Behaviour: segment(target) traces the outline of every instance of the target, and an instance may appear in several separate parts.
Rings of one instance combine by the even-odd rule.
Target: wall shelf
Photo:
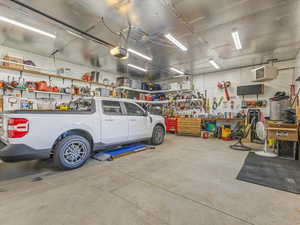
[[[49,96],[51,95],[68,96],[72,96],[70,97],[74,96],[87,97],[94,97],[90,95],[78,94],[72,94],[57,92],[52,92],[42,91],[32,90],[16,88],[11,88],[3,89],[5,88],[0,88],[0,90],[7,91],[17,91],[29,93],[40,94],[38,93],[43,94],[48,94]]]
[[[182,92],[186,92],[193,91],[188,89],[176,90],[163,90],[153,91],[138,89],[136,89],[124,86],[120,86],[122,87],[118,87],[115,89],[120,89],[132,91],[138,92],[151,94],[160,93],[164,93],[177,92],[181,91]]]
[[[171,100],[156,101],[152,101],[138,100],[134,100],[133,98],[133,102],[134,101],[137,103],[141,103],[156,104],[166,104],[175,102],[176,103],[181,102],[196,101],[203,100],[201,99],[183,99],[175,100],[169,101]]]
[[[120,89],[132,91],[144,93],[149,93],[150,95],[151,91],[139,89],[136,89],[124,86],[120,86],[122,87],[118,87],[115,89]]]
[[[67,80],[75,81],[84,83],[97,85],[112,88],[114,88],[114,86],[96,82],[90,82],[82,80],[77,78],[73,78],[65,76],[63,76],[56,74],[52,74],[39,71],[36,70],[22,69],[13,68],[1,65],[0,64],[0,69],[2,69],[16,71],[24,73],[34,74],[35,75],[46,76],[50,78],[55,78]]]

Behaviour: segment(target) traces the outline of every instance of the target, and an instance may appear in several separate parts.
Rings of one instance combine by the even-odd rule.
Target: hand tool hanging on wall
[[[223,89],[224,89],[225,93],[225,97],[226,101],[229,101],[230,100],[230,96],[228,90],[228,89],[231,85],[231,82],[229,81],[222,81],[224,82],[219,82],[217,86],[218,88]]]
[[[218,105],[216,97],[214,97],[213,100],[212,109],[215,110],[218,108]]]
[[[224,98],[225,97],[221,96],[218,102],[218,107],[221,105],[224,99]]]
[[[243,109],[247,108],[247,106],[246,102],[244,98],[244,94],[242,97],[241,108]]]
[[[203,100],[203,107],[205,112],[207,112],[207,90],[205,90],[205,92]]]
[[[210,113],[210,106],[209,99],[207,99],[206,102],[206,113]]]
[[[234,101],[232,99],[230,102],[230,107],[233,111],[234,107]]]
[[[294,106],[295,102],[298,107],[299,103],[298,100],[300,92],[300,88],[299,88],[296,95],[295,96],[293,100],[291,105]],[[296,82],[300,82],[300,75],[296,80]]]
[[[224,82],[225,96],[227,101],[231,100],[230,99],[229,92],[228,93],[228,88],[229,88],[231,84],[228,80],[227,82]]]

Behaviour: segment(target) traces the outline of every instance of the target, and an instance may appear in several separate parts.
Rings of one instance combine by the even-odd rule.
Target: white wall
[[[48,71],[41,69],[41,71],[51,73],[56,73],[56,70],[60,68],[69,68],[72,70],[71,77],[81,79],[82,75],[87,72],[92,72],[90,71],[96,70],[94,68],[85,66],[78,65],[63,61],[57,59],[55,64],[53,58],[46,57],[35,54],[14,49],[3,46],[0,46],[0,58],[6,55],[12,56],[16,56],[24,59],[25,60],[31,60],[38,66],[43,68],[50,69]],[[13,79],[18,80],[20,73],[16,71],[7,70],[3,69],[0,69],[0,80],[4,80],[7,81],[9,76],[11,81]],[[28,74],[23,74],[23,78],[27,81],[40,81],[44,80],[48,82],[50,81],[47,77],[43,76]],[[118,75],[105,72],[101,71],[100,76],[99,82],[101,82],[106,78],[112,83],[116,84],[116,79]],[[51,83],[52,86],[64,87],[71,86],[71,80],[65,80],[63,84],[62,79],[52,78]],[[30,93],[24,93],[23,97],[34,98],[34,94]],[[82,82],[78,82],[74,81],[74,85],[81,86],[85,86],[88,85]],[[49,97],[45,94],[38,94],[38,97],[43,98]],[[63,99],[69,99],[70,97],[64,95]],[[60,98],[62,97],[53,95],[52,98]],[[100,86],[96,85],[92,85],[92,89]],[[2,94],[2,91],[0,91],[0,94]]]
[[[233,112],[237,112],[241,110],[241,105],[242,97],[237,96],[237,86],[256,84],[256,82],[251,82],[254,80],[254,76],[251,71],[255,67],[249,67],[247,68],[239,69],[223,72],[218,72],[201,75],[193,77],[193,82],[195,90],[197,90],[203,93],[206,90],[211,101],[213,97],[221,98],[219,97],[224,96],[224,90],[217,88],[218,82],[223,81],[231,81],[231,86],[229,89],[230,96],[234,97],[235,106]],[[295,67],[295,61],[287,61],[285,62],[280,62],[275,64],[279,70],[279,74],[277,79],[270,81],[264,82],[265,86],[264,95],[259,95],[259,100],[267,100],[271,97],[278,91],[284,91],[289,95],[290,86],[295,79],[295,73],[293,69],[280,70],[281,69]],[[215,112],[230,112],[229,107],[227,109],[222,107]],[[256,100],[256,96],[245,96],[245,100]],[[265,116],[269,116],[269,107],[265,108],[267,109],[262,110]],[[300,59],[299,61],[299,67],[300,65]]]

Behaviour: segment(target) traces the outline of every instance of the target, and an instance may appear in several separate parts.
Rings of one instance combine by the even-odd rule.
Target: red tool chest
[[[165,117],[166,129],[167,132],[172,132],[176,133],[177,131],[177,118],[175,117]]]

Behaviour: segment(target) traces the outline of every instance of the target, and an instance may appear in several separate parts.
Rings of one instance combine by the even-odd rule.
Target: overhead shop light
[[[214,60],[210,59],[209,62],[209,63],[217,69],[220,69],[220,67]]]
[[[232,35],[236,49],[238,50],[242,49],[242,45],[240,40],[239,33],[237,30],[234,30],[232,33]]]
[[[188,49],[182,44],[177,40],[170,34],[168,34],[164,36],[179,48],[183,51],[187,51]]]
[[[84,38],[84,37],[69,30],[66,30],[68,33],[76,37],[81,39],[86,40],[86,38]]]
[[[182,75],[185,73],[173,67],[169,68],[173,71],[178,73]]]
[[[7,18],[2,16],[0,16],[0,21],[2,21],[19,27],[35,32],[49,37],[54,39],[57,37],[54,35],[49,33],[33,27],[24,24]]]
[[[128,51],[145,59],[149,61],[152,61],[152,58],[145,55],[134,50],[129,48]]]
[[[187,75],[178,75],[176,76],[173,77],[176,78],[187,77]]]
[[[147,72],[147,70],[143,68],[136,66],[132,64],[127,64],[127,66],[131,67],[144,72]]]

